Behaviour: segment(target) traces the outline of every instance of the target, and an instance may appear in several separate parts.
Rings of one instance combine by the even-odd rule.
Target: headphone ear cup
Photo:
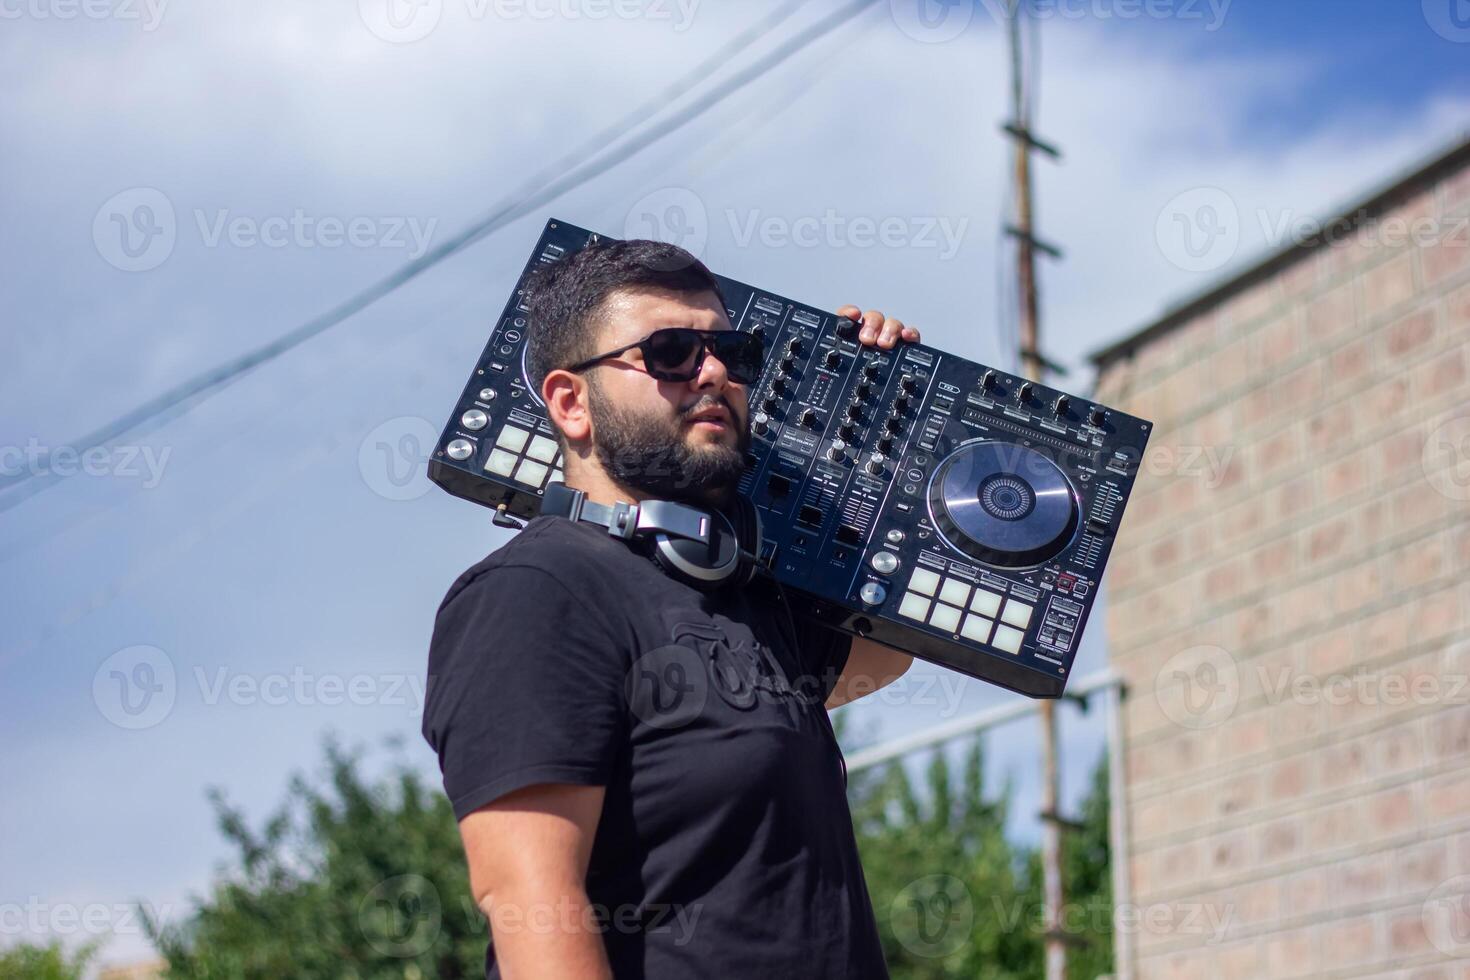
[[[738,514],[734,521],[719,511],[710,511],[710,544],[706,546],[690,539],[659,534],[654,537],[651,552],[654,561],[664,572],[677,580],[703,590],[712,590],[739,578],[744,568],[739,527],[743,520]]]

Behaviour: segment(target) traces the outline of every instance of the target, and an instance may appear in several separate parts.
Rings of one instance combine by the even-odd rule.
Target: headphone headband
[[[618,502],[610,506],[587,500],[585,492],[553,481],[544,489],[541,513],[589,523],[605,528],[610,536],[629,541],[652,538],[654,560],[666,573],[698,588],[707,589],[719,586],[734,578],[739,585],[749,581],[756,567],[755,552],[760,546],[759,515],[754,506],[743,499],[737,504],[740,520],[738,529],[725,514],[674,501],[648,499],[636,504]]]

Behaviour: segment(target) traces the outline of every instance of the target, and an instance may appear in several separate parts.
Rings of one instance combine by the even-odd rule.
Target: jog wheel
[[[1038,451],[1013,443],[985,441],[961,446],[939,463],[931,480],[928,494],[932,519],[944,540],[961,552],[985,564],[1011,569],[1039,565],[1062,551],[1074,539],[1080,520],[1078,497],[1067,475],[1050,459]]]

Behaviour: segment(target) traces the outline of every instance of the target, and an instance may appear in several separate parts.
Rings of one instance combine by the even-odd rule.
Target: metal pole
[[[1126,690],[1120,679],[1106,690],[1108,720],[1109,802],[1110,863],[1113,897],[1114,921],[1114,956],[1116,980],[1132,980],[1134,973],[1133,932],[1118,927],[1122,914],[1131,912],[1132,899],[1131,888],[1129,808],[1126,793],[1125,719],[1123,713]]]

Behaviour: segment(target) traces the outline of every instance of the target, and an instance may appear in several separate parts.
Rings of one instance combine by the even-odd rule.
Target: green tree
[[[374,980],[483,976],[487,925],[470,898],[463,850],[450,804],[440,791],[426,789],[417,774],[403,766],[372,787],[358,774],[356,758],[327,743],[328,789],[315,789],[299,776],[292,780],[288,801],[256,834],[217,789],[210,792],[221,831],[238,853],[238,866],[223,873],[183,924],[167,927],[141,910],[151,940],[169,963],[169,976],[178,980],[298,977]]]
[[[82,980],[87,968],[100,949],[102,941],[98,940],[85,944],[69,954],[58,940],[44,946],[22,943],[0,951],[0,980]]]
[[[1011,796],[1009,783],[996,800],[983,795],[984,756],[980,738],[965,747],[959,791],[954,792],[954,766],[943,751],[935,751],[925,772],[925,793],[919,798],[904,767],[895,761],[885,769],[851,774],[849,796],[866,876],[889,968],[894,980],[940,980],[944,978],[1035,978],[1043,974],[1044,956],[1040,857],[1036,850],[1007,842],[1004,832]],[[1109,874],[1107,769],[1105,760],[1093,773],[1091,788],[1080,809],[1081,829],[1066,834],[1063,851],[1063,876],[1067,905],[1064,923],[1081,941],[1068,952],[1069,980],[1090,980],[1112,971],[1111,895]]]

